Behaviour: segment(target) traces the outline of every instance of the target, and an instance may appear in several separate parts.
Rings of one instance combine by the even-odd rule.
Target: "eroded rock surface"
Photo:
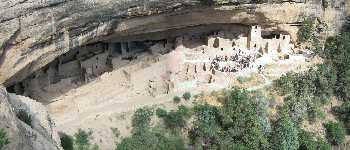
[[[4,88],[0,86],[0,128],[3,128],[7,132],[10,143],[4,147],[5,149],[14,150],[58,150],[62,149],[60,145],[60,141],[57,133],[50,119],[45,107],[39,103],[27,98],[21,96],[17,96],[12,94],[8,94]],[[20,120],[16,116],[16,112],[20,110],[27,111],[32,117],[32,126],[30,126]]]

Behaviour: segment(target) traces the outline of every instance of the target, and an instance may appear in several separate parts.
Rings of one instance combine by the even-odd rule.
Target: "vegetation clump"
[[[338,117],[345,125],[347,129],[350,130],[350,101],[348,101],[344,102],[341,106],[334,107],[333,110]],[[350,132],[350,131],[347,131],[349,132]]]
[[[179,106],[177,111],[172,110],[169,112],[164,111],[166,110],[161,109],[157,109],[157,115],[158,117],[163,119],[164,123],[164,125],[168,128],[173,130],[180,129],[184,127],[185,127],[186,123],[186,118],[187,120],[190,116],[190,114],[189,109],[184,106]]]
[[[273,149],[290,150],[295,150],[299,149],[298,130],[298,129],[294,123],[293,122],[288,113],[288,112],[287,108],[283,108],[280,112],[280,117],[275,124],[274,131],[272,137]]]
[[[153,115],[153,110],[152,110],[149,108],[146,107],[144,108],[137,109],[132,119],[132,125],[134,132],[142,131],[148,128],[149,128],[151,120],[151,116]]]
[[[142,149],[142,146],[152,150],[165,149],[186,149],[189,147],[196,149],[286,149],[290,150],[311,149],[315,149],[330,150],[331,145],[321,138],[300,128],[299,122],[293,120],[293,111],[288,104],[280,108],[276,121],[271,121],[268,117],[268,99],[260,92],[253,92],[238,88],[234,88],[230,90],[226,90],[221,102],[223,106],[213,106],[206,103],[196,103],[194,107],[190,109],[184,106],[180,106],[175,110],[167,111],[158,107],[156,114],[162,121],[152,127],[149,126],[150,118],[153,114],[152,111],[147,108],[138,109],[133,117],[134,128],[143,127],[142,132],[133,132],[131,136],[123,139],[117,146],[117,150]],[[339,141],[339,135],[343,135],[339,127],[329,127],[325,125],[329,133],[327,132],[328,137],[334,141]],[[138,124],[134,123],[137,119]]]
[[[309,132],[302,130],[300,130],[299,133],[299,140],[300,144],[299,149],[304,150],[331,150],[331,145],[327,143],[328,142],[319,137],[317,137],[313,134]]]
[[[179,96],[175,96],[173,99],[173,102],[176,103],[180,103],[181,102],[181,98]]]
[[[59,136],[60,134],[60,139],[62,148],[65,150],[74,150],[74,141],[73,137],[68,135],[64,133],[60,133]]]
[[[78,131],[75,135],[74,133],[74,143],[75,149],[80,150],[97,150],[99,149],[97,145],[95,144],[91,144],[90,140],[92,135],[92,131],[90,131],[88,132],[81,129],[78,129]]]
[[[300,28],[298,32],[298,38],[300,42],[306,42],[311,39],[312,35],[313,30],[314,32],[313,25],[313,20],[310,18],[305,18],[302,22],[302,26]]]
[[[30,126],[32,126],[32,119],[30,114],[28,114],[28,112],[24,110],[19,110],[16,115],[18,119],[19,119],[25,123]]]
[[[284,75],[279,79],[275,81],[275,88],[279,91],[281,95],[286,95],[285,104],[288,108],[290,110],[291,116],[294,121],[301,122],[304,117],[308,116],[310,120],[315,120],[318,115],[317,115],[319,108],[330,101],[330,97],[334,94],[334,89],[336,85],[336,74],[333,67],[327,64],[322,64],[314,68],[309,69],[306,73],[288,73]]]
[[[342,123],[330,122],[324,125],[326,129],[326,136],[329,142],[330,143],[334,145],[338,145],[342,144],[345,138],[346,132],[346,131]]]
[[[7,132],[2,128],[0,128],[0,150],[2,150],[5,146],[6,145],[10,143],[10,141],[8,137]]]
[[[134,115],[132,122],[134,130],[138,130],[139,132],[134,132],[130,137],[124,138],[121,142],[117,144],[117,150],[137,150],[141,149],[156,150],[186,150],[185,145],[183,140],[180,135],[173,132],[170,132],[164,128],[160,127],[156,127],[150,128],[150,118],[154,113],[148,108],[141,108],[137,110]],[[157,109],[156,114],[165,118],[169,116],[168,113],[163,113],[167,111],[161,109]],[[168,119],[172,121],[173,121],[172,119]],[[141,131],[142,128],[142,132],[139,131]]]
[[[191,98],[191,93],[189,92],[185,92],[182,97],[186,100],[190,100]]]
[[[247,91],[240,89],[233,89],[226,97],[222,108],[208,105],[199,105],[194,108],[195,119],[193,123],[194,125],[189,134],[190,140],[192,144],[203,149],[220,149],[224,148],[233,149],[237,149],[241,148],[246,149],[268,149],[270,145],[268,138],[269,131],[266,122],[268,123],[264,114],[266,110],[262,110],[259,106],[260,101],[256,99],[253,99]]]

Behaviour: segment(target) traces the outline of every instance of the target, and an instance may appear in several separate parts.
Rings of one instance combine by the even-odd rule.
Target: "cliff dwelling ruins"
[[[267,30],[258,25],[249,26],[241,25],[226,25],[218,24],[216,25],[198,26],[166,33],[157,33],[117,39],[110,39],[87,45],[71,50],[59,57],[49,64],[34,73],[22,81],[12,85],[7,88],[10,91],[36,99],[44,103],[50,103],[57,97],[73,89],[98,79],[103,73],[120,70],[123,81],[115,84],[127,87],[135,86],[130,76],[137,70],[149,67],[152,71],[147,73],[141,78],[145,78],[146,83],[138,83],[141,89],[145,89],[146,93],[152,96],[156,96],[160,94],[166,94],[172,91],[190,86],[203,84],[208,85],[221,85],[225,84],[238,73],[245,72],[262,72],[265,65],[273,61],[282,61],[291,57],[295,52],[293,44],[290,35],[283,32]],[[161,63],[160,68],[153,65],[157,63]],[[135,67],[127,67],[133,64],[139,64]]]

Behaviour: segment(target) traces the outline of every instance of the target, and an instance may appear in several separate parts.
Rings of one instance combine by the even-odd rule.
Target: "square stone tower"
[[[256,51],[258,51],[261,47],[262,38],[261,33],[261,26],[255,25],[256,26],[252,26],[250,32],[248,36],[248,49]]]

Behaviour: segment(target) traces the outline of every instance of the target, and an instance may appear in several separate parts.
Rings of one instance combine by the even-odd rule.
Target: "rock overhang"
[[[299,15],[313,13],[302,9],[306,7],[304,4],[294,4],[274,4],[275,7],[263,4],[259,5],[223,6],[208,7],[194,6],[187,8],[190,5],[172,6],[172,8],[178,7],[176,11],[169,11],[170,8],[167,8],[162,12],[158,14],[153,12],[149,14],[136,9],[134,14],[130,12],[130,8],[128,12],[119,12],[119,17],[110,17],[110,19],[88,16],[82,17],[77,17],[63,18],[57,23],[52,23],[50,29],[44,28],[42,34],[39,38],[32,33],[27,33],[28,37],[21,41],[13,37],[4,51],[0,65],[0,82],[6,85],[10,85],[23,79],[38,69],[53,61],[57,57],[67,52],[72,49],[91,43],[102,41],[104,42],[123,41],[138,37],[142,39],[146,38],[147,34],[165,33],[171,30],[179,30],[188,27],[195,27],[200,25],[219,24],[238,24],[247,25],[258,24],[269,27],[281,24],[295,23],[300,19]],[[283,11],[283,8],[290,9],[293,7],[293,16],[286,18],[285,16],[292,13]],[[71,24],[74,20],[79,22],[78,25]],[[51,34],[48,30],[55,30],[58,32]],[[26,29],[21,28],[17,34],[19,34]],[[310,4],[310,7],[319,7]],[[36,38],[29,37],[31,34]],[[280,14],[272,15],[277,12]],[[81,18],[90,18],[85,20]],[[86,14],[91,16],[91,13]],[[85,24],[80,22],[79,21],[85,22]]]

